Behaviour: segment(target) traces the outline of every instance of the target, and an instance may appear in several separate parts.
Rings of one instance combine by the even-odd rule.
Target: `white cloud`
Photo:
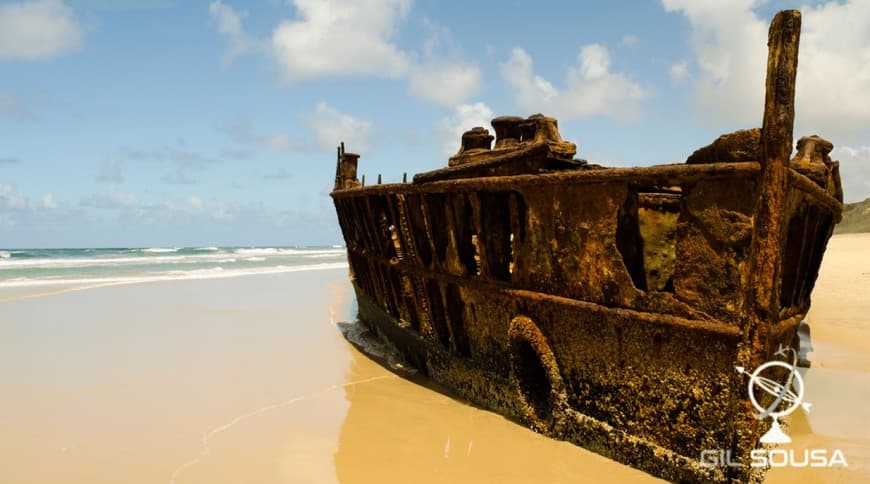
[[[669,68],[669,75],[672,81],[676,83],[680,83],[684,81],[688,77],[689,73],[689,66],[687,60],[682,60],[673,64]]]
[[[481,102],[471,104],[462,104],[456,107],[451,115],[440,120],[436,128],[440,135],[442,142],[442,154],[446,157],[452,156],[458,152],[461,146],[461,136],[464,132],[469,130],[474,127],[481,126],[491,130],[490,122],[493,117],[493,112],[488,106]]]
[[[204,212],[206,208],[205,204],[200,197],[193,195],[181,200],[168,199],[164,201],[161,208],[171,214],[195,215]]]
[[[438,25],[424,18],[422,24],[429,32],[422,49],[422,60],[415,61],[408,74],[409,90],[412,95],[445,107],[453,108],[478,92],[481,84],[481,72],[477,65],[462,60],[461,51],[453,38],[449,29]]]
[[[297,19],[283,22],[273,31],[271,41],[273,55],[280,65],[285,79],[289,81],[297,81],[326,76],[358,75],[371,76],[400,77],[405,74],[409,64],[407,55],[391,42],[396,26],[407,14],[411,5],[411,0],[337,0],[326,2],[315,0],[293,0],[297,10]]]
[[[554,86],[548,81],[532,73],[532,57],[524,50],[520,48],[514,48],[508,61],[501,65],[502,76],[514,92],[517,104],[525,109],[536,104],[546,104],[558,94]]]
[[[196,210],[202,210],[203,208],[203,202],[200,197],[195,196],[191,196],[188,200],[188,205]]]
[[[606,48],[599,44],[590,44],[583,47],[580,54],[581,72],[582,77],[589,79],[595,79],[604,77],[608,75],[609,67],[609,54]]]
[[[12,185],[0,183],[0,229],[7,230],[15,229],[19,219],[26,215],[29,208],[28,200]]]
[[[818,132],[823,136],[859,140],[856,135],[867,136],[866,126],[870,123],[870,31],[867,27],[867,20],[870,16],[870,0],[851,0],[842,3],[834,1],[815,7],[804,7],[802,17],[802,33],[796,93],[796,114],[798,129],[807,132]],[[758,17],[753,10],[760,2],[745,0],[729,2],[699,2],[687,0],[662,0],[666,11],[680,12],[687,17],[691,26],[690,39],[698,74],[694,87],[696,104],[706,119],[727,123],[739,122],[752,126],[761,125],[767,52],[766,43],[769,20]]]
[[[297,10],[295,19],[282,21],[274,30],[268,42],[260,41],[246,33],[242,22],[248,14],[218,0],[209,5],[209,14],[215,21],[218,32],[227,38],[228,48],[222,61],[226,65],[241,54],[265,49],[278,64],[286,82],[300,82],[329,77],[375,77],[407,79],[410,93],[418,98],[451,108],[478,92],[481,84],[481,72],[477,65],[463,60],[448,30],[423,19],[422,24],[430,33],[423,45],[421,55],[402,49],[391,40],[395,31],[408,15],[412,0],[336,0],[329,2],[313,0],[293,0]],[[272,140],[277,149],[293,149],[296,145],[285,137]]]
[[[131,193],[126,192],[111,184],[105,192],[94,194],[81,200],[80,205],[87,207],[107,210],[117,214],[119,218],[138,223],[157,223],[190,222],[196,219],[222,219],[214,214],[221,211],[220,205],[232,206],[232,203],[216,202],[210,206],[200,197],[196,195],[191,195],[185,198],[167,198],[162,201],[154,202],[144,202]]]
[[[8,230],[9,232],[2,235],[3,241],[12,240],[22,230],[45,229],[57,226],[64,223],[75,223],[79,215],[76,211],[69,210],[55,200],[53,194],[47,193],[37,200],[33,200],[21,192],[14,186],[10,184],[0,183],[0,232]],[[14,245],[10,241],[7,245]]]
[[[558,89],[549,81],[540,76],[534,74],[532,57],[522,48],[514,48],[509,59],[501,65],[502,76],[513,92],[516,102],[520,108],[528,112],[541,112],[564,119],[573,119],[599,115],[622,119],[632,118],[639,113],[639,101],[648,96],[648,91],[621,74],[611,72],[609,51],[601,44],[590,44],[582,47],[578,56],[578,65],[569,69],[564,88]]]
[[[870,0],[854,0],[843,3],[832,2],[813,8],[804,8],[803,25],[796,93],[796,113],[801,126],[806,126],[807,131],[818,131],[824,136],[835,136],[841,134],[866,144],[870,119],[870,27]]]
[[[215,21],[219,32],[228,36],[233,40],[239,40],[244,35],[244,31],[242,27],[242,19],[248,15],[248,11],[241,11],[237,12],[233,7],[225,4],[219,0],[210,3],[208,8],[209,14]]]
[[[311,124],[318,145],[324,149],[334,149],[342,140],[350,152],[364,153],[370,150],[373,125],[371,121],[358,118],[340,112],[326,103],[321,101],[317,106],[311,118]]]
[[[27,199],[13,186],[9,184],[0,184],[0,208],[10,210],[18,210],[27,208],[28,204]]]
[[[864,145],[865,146],[853,147],[845,146],[839,147],[835,147],[831,154],[832,159],[840,161],[840,170],[844,193],[844,201],[851,202],[861,201],[870,197],[870,146]]]
[[[222,63],[225,67],[231,63],[239,56],[259,48],[258,42],[246,33],[242,24],[243,19],[249,15],[247,11],[239,11],[219,0],[209,4],[209,14],[214,21],[216,25],[218,32],[226,37],[227,43],[227,50],[222,58]]]
[[[83,32],[72,10],[60,0],[34,0],[0,5],[0,60],[34,60],[51,58],[79,49],[83,43]]]
[[[620,41],[620,45],[627,47],[632,47],[636,45],[639,39],[636,35],[632,34],[625,34]]]
[[[753,126],[760,124],[763,100],[764,71],[766,64],[766,43],[767,25],[751,12],[755,0],[738,0],[731,2],[695,2],[688,0],[662,0],[666,11],[680,11],[687,16],[692,28],[690,40],[699,73],[695,86],[695,99],[699,109],[707,116],[729,122],[750,122]]]
[[[110,185],[105,192],[97,193],[81,199],[79,202],[80,206],[102,209],[113,210],[130,210],[135,211],[139,209],[139,200],[133,194],[123,191],[115,185]]]
[[[476,93],[480,89],[481,77],[480,72],[477,66],[460,62],[440,61],[435,61],[416,66],[409,76],[409,89],[412,94],[418,97],[443,106],[454,106]]]
[[[109,187],[108,194],[108,200],[121,207],[133,207],[139,204],[135,196],[120,189],[113,185]]]
[[[57,208],[57,204],[53,197],[53,193],[48,193],[43,196],[41,201],[42,203],[42,208],[50,210]]]

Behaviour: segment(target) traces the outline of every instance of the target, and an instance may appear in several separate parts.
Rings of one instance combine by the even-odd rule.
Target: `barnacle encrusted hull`
[[[446,168],[414,176],[413,183],[364,185],[357,180],[358,155],[340,149],[333,197],[345,241],[361,321],[394,345],[410,363],[466,399],[525,423],[536,431],[575,443],[658,476],[671,480],[718,481],[760,479],[760,470],[749,466],[749,452],[757,446],[765,424],[754,418],[744,378],[733,367],[752,368],[771,358],[780,345],[794,345],[798,325],[809,308],[810,296],[828,239],[841,216],[842,194],[837,163],[828,157],[832,144],[816,136],[803,138],[791,160],[793,107],[800,15],[794,10],[779,13],[771,25],[766,104],[762,128],[725,135],[693,154],[686,164],[633,168],[602,168],[574,158],[577,146],[561,139],[554,119],[540,115],[494,119],[495,140],[484,127],[463,134],[462,147]],[[706,467],[698,458],[705,449],[723,449],[744,467]]]

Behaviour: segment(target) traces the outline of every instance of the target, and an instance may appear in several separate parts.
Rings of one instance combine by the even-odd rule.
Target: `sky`
[[[361,153],[360,171],[373,181],[380,172],[386,182],[442,166],[458,150],[460,133],[500,115],[543,113],[558,118],[562,137],[578,144],[578,157],[602,164],[627,167],[679,162],[723,133],[761,125],[767,28],[775,12],[798,7],[803,15],[797,89],[795,137],[816,133],[834,142],[833,159],[840,159],[846,202],[870,198],[870,0],[825,1],[675,0],[624,2],[561,2],[397,0],[175,0],[0,0],[0,248],[297,245],[332,245],[342,241],[329,193],[334,177],[336,144],[344,140],[348,150]]]

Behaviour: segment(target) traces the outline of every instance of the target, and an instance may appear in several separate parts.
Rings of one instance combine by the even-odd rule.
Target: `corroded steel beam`
[[[528,175],[500,176],[439,181],[423,184],[388,184],[333,191],[330,195],[334,198],[341,198],[365,195],[399,193],[430,193],[486,190],[510,190],[516,187],[592,183],[623,182],[637,184],[664,185],[679,185],[705,179],[732,178],[750,178],[758,175],[761,170],[760,164],[756,162],[740,162],[687,165],[665,165],[646,167],[597,169]]]

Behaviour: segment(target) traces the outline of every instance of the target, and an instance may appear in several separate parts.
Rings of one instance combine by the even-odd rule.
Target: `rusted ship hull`
[[[502,118],[492,121],[498,137],[492,150],[487,130],[477,128],[463,135],[463,148],[447,168],[415,176],[414,183],[362,186],[356,179],[357,156],[340,150],[333,198],[345,240],[361,320],[398,349],[408,361],[470,401],[519,420],[542,433],[577,444],[666,479],[696,482],[760,479],[759,468],[706,466],[698,459],[704,449],[727,449],[734,461],[746,463],[763,430],[751,411],[744,377],[734,371],[735,365],[750,368],[770,359],[780,345],[793,345],[829,238],[842,210],[842,195],[837,167],[827,156],[831,145],[818,137],[802,139],[797,157],[790,159],[799,13],[783,12],[771,26],[771,63],[763,129],[725,136],[691,156],[688,164],[610,170],[573,160],[574,144],[563,142],[551,117]]]
[[[458,357],[442,346],[402,328],[401,322],[384,311],[357,288],[360,319],[381,337],[396,347],[415,367],[424,369],[427,375],[468,400],[521,422],[546,435],[571,442],[664,479],[682,482],[719,481],[727,477],[719,470],[704,467],[696,456],[690,457],[630,429],[591,416],[593,409],[567,402],[568,392],[558,386],[567,384],[556,378],[552,384],[548,374],[559,372],[556,366],[547,367],[546,357],[538,363],[531,359],[525,362],[528,381],[481,367],[472,360]],[[615,377],[613,381],[588,382],[587,400],[596,402],[595,407],[605,412],[615,410],[620,414],[631,413],[646,405],[653,407],[665,406],[672,412],[684,404],[680,399],[687,385],[702,375],[700,371],[690,376],[674,372],[674,367],[705,359],[708,355],[703,350],[661,363],[649,362],[631,370],[637,372],[634,378]],[[587,341],[603,341],[608,333],[625,335],[621,345],[649,350],[644,338],[672,334],[668,331],[622,331],[633,320],[630,316],[605,320],[598,319],[599,324],[584,324],[576,319],[576,309],[567,304],[554,303],[546,305],[549,313],[562,313],[576,323],[577,339],[595,332],[597,336]],[[710,346],[710,336],[702,333],[690,334],[678,331],[669,343],[676,347],[685,343],[705,348]],[[733,417],[727,408],[707,410],[702,426],[720,432],[723,419]],[[660,434],[674,432],[670,425],[655,417],[670,418],[668,413],[651,412],[645,422],[634,423],[633,427],[658,428]],[[615,375],[611,366],[613,355],[604,354],[611,342],[595,354],[589,354],[589,364],[601,364],[600,376]],[[729,338],[715,335],[713,347],[727,345]],[[673,398],[652,398],[659,390],[656,386],[666,390]],[[504,359],[523,359],[523,349],[516,354],[504,354]],[[662,380],[643,378],[647,375],[662,373]],[[707,385],[699,388],[700,395],[708,394],[711,390]],[[712,391],[720,391],[723,385],[714,385]],[[514,298],[501,298],[499,302],[511,302]],[[705,440],[690,439],[699,445]],[[681,422],[686,427],[695,422]],[[625,391],[612,391],[622,387]]]

